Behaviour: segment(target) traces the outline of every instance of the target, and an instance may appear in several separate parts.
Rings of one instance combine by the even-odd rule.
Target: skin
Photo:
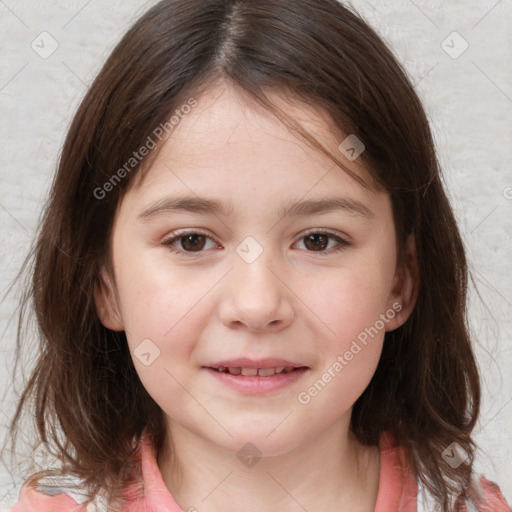
[[[320,152],[303,143],[274,118],[232,86],[221,82],[202,95],[192,112],[182,118],[141,182],[129,188],[116,213],[111,243],[113,275],[102,269],[103,286],[97,289],[96,301],[103,324],[113,330],[125,330],[135,367],[145,388],[164,412],[167,425],[166,445],[157,462],[171,494],[184,510],[193,507],[202,512],[246,510],[259,512],[313,510],[373,511],[380,481],[378,448],[361,446],[348,431],[352,406],[366,388],[378,364],[385,332],[395,329],[407,319],[414,305],[416,294],[415,256],[409,240],[405,267],[397,268],[396,237],[389,195],[362,186]],[[203,367],[221,359],[280,357],[309,367],[300,379],[286,388],[263,395],[249,396],[223,385]],[[307,390],[351,345],[353,341],[398,302],[402,308],[307,405],[298,402],[298,394]],[[166,210],[143,220],[139,215],[164,197],[186,195],[225,200],[232,208],[231,216]],[[343,139],[316,109],[276,94],[270,97],[300,121],[334,152]],[[282,216],[277,212],[284,203],[325,197],[349,198],[366,206],[373,213],[369,218],[346,209],[305,216]],[[180,230],[206,232],[199,253],[178,238],[172,248],[164,243]],[[254,238],[264,251],[256,260],[248,264],[235,250],[248,235]],[[133,353],[148,338],[161,354],[147,367]],[[263,454],[253,467],[245,467],[236,454],[249,441]],[[350,244],[340,246],[334,238],[327,238],[319,251],[305,238],[309,229],[324,234],[326,229]],[[345,161],[346,166],[365,179],[369,176],[358,162]]]

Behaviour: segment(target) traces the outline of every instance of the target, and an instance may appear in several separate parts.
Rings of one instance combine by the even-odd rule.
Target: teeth
[[[241,371],[241,375],[246,376],[253,376],[258,374],[258,369],[256,368],[242,368]]]
[[[258,375],[261,376],[271,376],[275,374],[276,372],[275,368],[261,368],[263,369],[258,369]]]
[[[272,376],[276,374],[285,373],[289,372],[295,369],[295,367],[287,367],[265,368],[259,368],[261,369],[253,368],[227,367],[219,367],[218,370],[220,372],[229,373],[233,375],[256,376],[256,375],[265,377]]]

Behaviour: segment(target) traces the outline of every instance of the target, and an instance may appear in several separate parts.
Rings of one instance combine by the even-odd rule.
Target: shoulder
[[[462,512],[512,512],[512,510],[505,499],[499,488],[495,483],[489,481],[482,476],[473,482],[473,488],[480,500],[478,503],[469,500],[464,502],[462,508]],[[421,482],[418,482],[418,489],[417,512],[432,512],[438,509],[435,500],[425,488]]]
[[[107,509],[104,501],[100,496],[92,503],[86,503],[87,499],[87,495],[84,487],[81,483],[81,480],[73,476],[54,475],[41,478],[36,483],[28,485],[26,482],[21,489],[17,503],[8,512],[105,512]]]
[[[419,479],[415,478],[409,470],[405,450],[396,441],[392,433],[388,431],[381,435],[379,445],[381,456],[381,473],[384,469],[385,475],[381,475],[381,487],[392,489],[395,493],[397,486],[401,485],[408,502],[414,499],[416,495],[417,512],[429,512],[437,510],[436,502]],[[512,509],[505,499],[498,485],[480,475],[471,482],[475,493],[479,498],[479,503],[475,505],[471,502],[466,502],[462,512],[512,512]],[[386,486],[382,485],[385,481]]]
[[[494,483],[489,481],[482,476],[479,481],[479,492],[483,499],[482,503],[478,507],[478,512],[511,512],[512,510],[505,499],[499,487]],[[468,506],[468,512],[472,511]]]

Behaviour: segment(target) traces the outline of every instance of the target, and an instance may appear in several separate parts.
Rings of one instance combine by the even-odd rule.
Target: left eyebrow
[[[188,196],[172,197],[164,198],[152,204],[136,217],[144,222],[162,214],[182,211],[186,212],[227,217],[233,216],[234,210],[232,206],[223,201],[198,197]],[[294,216],[310,216],[340,210],[366,218],[370,219],[374,217],[374,213],[366,206],[362,202],[348,198],[323,198],[314,200],[303,200],[296,202],[285,203],[278,211],[278,217],[282,218],[289,215]]]
[[[289,215],[294,216],[308,216],[340,210],[370,219],[374,217],[374,213],[366,206],[362,202],[349,198],[323,198],[316,200],[304,200],[289,204],[285,204],[279,211],[277,215],[281,218]]]

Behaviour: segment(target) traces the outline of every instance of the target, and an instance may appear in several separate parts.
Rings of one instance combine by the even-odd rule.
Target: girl
[[[84,99],[69,131],[36,246],[31,290],[41,337],[41,353],[10,427],[13,438],[19,415],[33,397],[38,433],[63,467],[33,475],[25,484],[13,512],[86,510],[159,511],[329,511],[510,510],[497,486],[474,474],[472,433],[479,411],[479,379],[466,324],[467,269],[462,242],[445,194],[425,113],[406,75],[374,30],[335,0],[163,0],[142,17],[118,44]]]

